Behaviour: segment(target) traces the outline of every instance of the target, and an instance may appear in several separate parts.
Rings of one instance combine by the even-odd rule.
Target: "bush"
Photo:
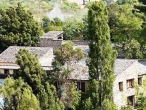
[[[74,2],[72,2],[64,1],[61,5],[61,10],[64,12],[71,12],[80,10],[80,8],[78,4]]]

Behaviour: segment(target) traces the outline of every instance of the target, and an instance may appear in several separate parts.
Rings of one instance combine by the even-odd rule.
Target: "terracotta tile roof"
[[[0,54],[0,62],[1,62],[5,63],[3,62],[10,63],[15,63],[16,60],[15,55],[19,50],[19,49],[23,48],[21,49],[26,49],[30,51],[33,55],[36,55],[37,53],[38,57],[38,58],[43,57],[43,55],[49,51],[52,52],[52,51],[49,50],[53,49],[49,47],[30,47],[16,46],[11,46],[9,47],[4,51]],[[54,53],[49,53],[52,54]]]

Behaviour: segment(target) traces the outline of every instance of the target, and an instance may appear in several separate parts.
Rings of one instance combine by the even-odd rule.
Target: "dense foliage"
[[[12,78],[7,78],[4,84],[1,89],[2,94],[3,92],[4,100],[3,98],[4,102],[4,106],[5,104],[4,110],[20,110],[18,109],[25,110],[40,110],[40,106],[39,102],[36,97],[33,93],[31,88],[28,84],[23,81],[23,79],[19,78],[15,80]]]
[[[80,9],[79,5],[77,3],[73,2],[69,2],[67,0],[63,1],[63,3],[61,5],[61,10],[64,12],[70,12],[79,11]]]
[[[33,17],[30,11],[25,11],[23,7],[19,4],[18,5],[16,8],[12,8],[12,7],[5,10],[0,10],[0,25],[1,23],[0,30],[0,49],[3,50],[7,48],[9,46],[17,45],[20,46],[38,46],[39,44],[39,37],[40,37],[42,33],[41,29],[36,21],[34,21]]]
[[[74,18],[72,19],[66,20],[66,21],[63,26],[64,38],[66,40],[78,40],[83,39],[83,23],[82,22],[77,20]]]
[[[93,110],[104,108],[104,102],[112,103],[112,92],[114,77],[114,64],[116,57],[116,51],[112,50],[112,47],[110,39],[110,32],[108,24],[108,17],[107,8],[103,2],[101,1],[97,2],[93,2],[89,8],[88,15],[88,35],[87,35],[89,42],[89,59],[88,64],[89,70],[90,82],[88,82],[92,85],[96,83],[96,86],[89,86],[89,91],[90,89],[89,95],[93,108]],[[110,109],[113,110],[113,108],[109,106],[108,110]]]
[[[53,9],[54,4],[49,0],[26,0],[28,1],[24,0],[1,0],[0,7],[0,9],[8,9],[10,7],[17,7],[17,4],[20,3],[21,3],[21,4],[24,8],[26,10],[30,10],[32,13],[35,19],[36,20],[40,22],[41,22],[41,20],[46,13]]]
[[[74,69],[72,63],[79,61],[83,58],[83,54],[80,48],[74,48],[74,44],[71,42],[62,43],[61,49],[54,52],[53,70],[47,73],[42,69],[36,56],[32,56],[28,50],[20,50],[16,56],[17,62],[20,67],[19,71],[16,71],[12,78],[7,79],[1,89],[3,93],[5,102],[5,109],[14,110],[18,109],[25,110],[61,110],[69,108],[76,110],[95,110],[99,109],[108,110],[116,110],[117,108],[112,101],[112,93],[114,77],[113,73],[114,63],[116,56],[116,51],[113,51],[111,41],[112,41],[114,48],[123,54],[122,58],[137,59],[146,58],[146,4],[145,0],[118,0],[114,4],[112,0],[105,0],[98,2],[91,2],[85,6],[89,8],[87,17],[86,14],[82,20],[77,17],[78,15],[73,13],[82,9],[75,3],[72,3],[65,1],[60,5],[62,12],[69,14],[70,12],[72,16],[63,21],[56,17],[51,21],[47,16],[43,17],[46,13],[52,9],[56,0],[51,1],[49,0],[30,0],[28,1],[20,0],[21,4],[17,6],[18,0],[1,0],[0,9],[1,9],[0,24],[0,49],[3,50],[11,45],[32,46],[37,46],[39,43],[39,37],[41,34],[41,30],[38,23],[34,21],[33,17],[39,21],[44,32],[53,31],[64,31],[64,40],[75,40],[83,39],[89,40],[89,58],[87,62],[89,69],[89,73],[90,79],[86,93],[83,95],[77,88],[76,84],[67,79],[70,78],[70,74]],[[141,110],[146,108],[146,100],[145,95],[141,97],[137,97],[137,109]],[[120,110],[133,110],[134,108],[130,106],[123,106]],[[53,85],[60,83],[59,87]],[[107,4],[103,3],[107,2]]]
[[[45,33],[46,32],[47,33],[49,31],[55,31],[53,30],[58,31],[62,31],[63,25],[65,23],[58,18],[57,17],[52,20],[50,20],[46,15],[42,20],[42,27]]]
[[[68,79],[70,78],[70,74],[73,70],[74,68],[71,67],[74,65],[71,65],[75,63],[73,62],[76,62],[82,59],[84,56],[81,49],[79,48],[75,48],[74,50],[74,44],[72,42],[68,41],[63,44],[62,45],[60,50],[57,50],[54,52],[55,58],[52,64],[54,69],[53,73],[52,71],[52,75],[51,79],[53,79],[53,82],[60,82],[61,84],[59,88],[58,89],[58,96],[60,96],[59,99],[63,102],[67,109],[67,107],[69,107],[73,108],[75,110],[79,103],[80,99],[81,96],[80,91],[77,90],[77,86],[69,80]]]
[[[56,90],[55,86],[54,86],[50,84],[49,83],[47,79],[47,74],[42,68],[36,56],[31,55],[31,54],[28,50],[22,49],[20,49],[16,56],[17,60],[17,64],[21,67],[20,68],[13,76],[16,80],[20,77],[21,78],[30,86],[33,92],[33,93],[37,98],[40,103],[40,106],[41,110],[52,110],[57,108],[57,110],[63,110],[64,106],[59,100],[57,100]]]

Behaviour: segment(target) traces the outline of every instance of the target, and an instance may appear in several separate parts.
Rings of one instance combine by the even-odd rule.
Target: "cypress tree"
[[[112,45],[110,41],[110,30],[108,24],[108,14],[107,9],[103,1],[96,2],[96,1],[89,6],[88,15],[88,31],[89,49],[89,59],[88,63],[90,80],[89,88],[90,90],[90,85],[92,85],[89,96],[90,96],[92,104],[94,107],[94,109],[101,108],[104,101],[107,100],[112,101],[113,82],[114,80],[114,64],[116,57],[117,54],[116,51],[112,50]],[[96,86],[92,86],[95,84],[96,84]]]
[[[13,76],[16,80],[17,79],[20,77],[30,86],[32,90],[34,95],[36,96],[40,103],[41,110],[55,110],[57,107],[57,110],[62,110],[64,109],[64,105],[58,99],[57,101],[56,89],[54,85],[49,84],[47,77],[47,73],[43,70],[39,61],[36,56],[33,56],[28,50],[24,49],[20,49],[18,53],[16,55],[17,60],[16,61],[17,63],[20,67],[20,69],[13,74]]]

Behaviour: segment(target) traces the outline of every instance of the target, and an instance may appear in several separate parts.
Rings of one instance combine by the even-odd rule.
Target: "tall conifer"
[[[89,87],[91,85],[97,84],[96,85],[91,87],[93,90],[94,91],[90,90],[90,96],[92,104],[94,107],[94,109],[97,109],[99,107],[101,107],[104,101],[104,100],[109,99],[107,100],[112,101],[112,93],[114,77],[114,64],[116,57],[116,51],[112,50],[112,45],[110,41],[110,30],[108,24],[108,14],[106,6],[105,6],[104,2],[100,1],[98,2],[94,2],[89,6],[88,15],[88,31],[89,49],[89,60],[88,65],[89,69],[90,81]]]
[[[13,76],[16,80],[17,79],[20,77],[31,87],[33,93],[37,98],[38,99],[40,104],[41,110],[55,110],[55,109],[59,110],[63,110],[64,108],[64,106],[62,102],[57,99],[56,90],[55,86],[50,84],[49,83],[47,79],[47,73],[43,70],[39,61],[36,56],[33,56],[28,50],[24,49],[20,49],[16,55],[17,60],[16,61],[17,63],[20,67],[20,69],[13,74]]]

